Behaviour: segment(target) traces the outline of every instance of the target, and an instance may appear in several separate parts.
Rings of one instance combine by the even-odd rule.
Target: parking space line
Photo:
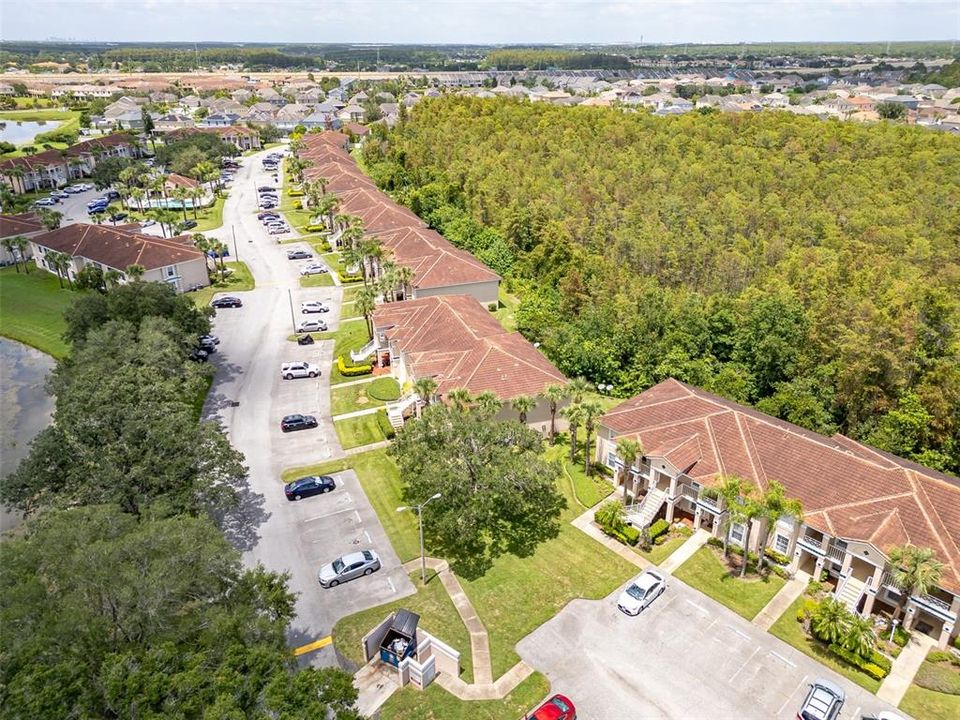
[[[369,531],[364,530],[364,534],[367,540],[367,542],[372,544],[372,540],[368,532]]]
[[[736,633],[742,637],[747,640],[751,639],[748,634],[738,629],[730,623],[727,623],[727,627],[728,627]]]
[[[785,701],[777,711],[776,715],[779,716],[791,701],[793,697],[797,690],[801,688],[806,682],[809,676],[805,674],[803,678],[800,682],[796,687],[787,697]]]
[[[786,658],[778,653],[771,650],[769,654],[774,656],[783,662],[791,667],[796,668],[796,664]]]
[[[354,508],[346,508],[334,511],[302,520],[301,522],[305,523],[333,516],[339,514],[348,512],[355,511]]]
[[[688,599],[684,599],[686,603],[696,608],[702,612],[708,615],[710,614],[708,610],[700,605]]]
[[[362,521],[361,517],[358,510],[355,510],[356,515],[356,519],[358,523],[361,523]]]
[[[332,636],[327,636],[311,643],[296,648],[292,651],[295,656],[299,656],[322,648],[332,643]]]
[[[858,706],[856,710],[851,717],[852,717],[852,720],[855,720],[861,717],[860,713],[862,706]]]
[[[391,589],[391,592],[395,594],[397,592],[391,578],[387,577],[387,581]]]
[[[740,667],[728,681],[728,684],[732,684],[735,679],[746,666],[751,662],[755,655],[759,652],[760,648],[755,648],[753,652],[750,656]]]

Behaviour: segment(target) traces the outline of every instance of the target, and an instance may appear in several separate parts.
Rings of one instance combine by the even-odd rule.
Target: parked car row
[[[262,165],[264,169],[270,172],[277,172],[279,168],[279,164],[283,157],[284,153],[280,152],[271,152],[262,160]]]
[[[275,212],[263,212],[257,215],[269,234],[282,234],[290,232],[290,229],[282,215]]]

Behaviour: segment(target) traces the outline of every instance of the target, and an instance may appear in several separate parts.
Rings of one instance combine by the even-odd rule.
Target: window
[[[606,465],[611,468],[615,468],[617,460],[617,454],[613,451],[609,451],[607,458]]]
[[[742,545],[744,538],[745,528],[743,524],[732,524],[729,533],[729,540],[735,543]]]
[[[783,535],[777,534],[775,538],[774,545],[775,551],[781,554],[786,555],[789,545],[789,538]]]

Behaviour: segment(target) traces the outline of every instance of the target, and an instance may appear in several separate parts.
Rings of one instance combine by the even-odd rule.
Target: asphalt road
[[[839,720],[860,720],[861,715],[896,709],[676,579],[668,578],[668,589],[637,617],[627,617],[615,605],[622,587],[602,601],[576,600],[518,644],[518,652],[524,661],[547,675],[554,691],[567,695],[576,704],[580,720],[604,720],[608,718],[744,720],[794,719],[811,681],[823,677],[843,687],[848,696]]]
[[[242,513],[226,520],[227,533],[244,552],[244,562],[251,566],[260,563],[273,570],[290,572],[290,588],[298,593],[297,616],[290,631],[290,646],[297,647],[328,636],[339,618],[414,592],[369,502],[351,471],[335,476],[339,487],[332,493],[289,503],[282,493],[281,473],[285,468],[306,465],[343,455],[330,418],[328,374],[332,358],[332,343],[324,342],[302,347],[287,340],[294,322],[317,315],[300,315],[299,302],[323,299],[332,311],[318,316],[330,322],[340,317],[340,288],[299,288],[299,268],[305,261],[287,261],[286,250],[297,245],[279,245],[256,220],[256,187],[271,181],[259,162],[266,152],[244,158],[224,207],[224,227],[209,233],[230,244],[231,252],[248,265],[256,281],[256,290],[242,294],[243,308],[218,310],[213,329],[222,342],[212,359],[218,369],[205,409],[205,416],[221,420],[233,445],[244,453],[249,469],[249,491],[245,493]],[[380,554],[383,570],[330,590],[322,590],[315,577],[320,565],[346,552],[370,547]],[[282,380],[279,371],[281,363],[302,360],[320,364],[324,375],[318,379]],[[321,425],[316,429],[283,434],[278,426],[283,415],[298,412],[316,415]],[[337,664],[331,645],[302,657],[315,666]]]

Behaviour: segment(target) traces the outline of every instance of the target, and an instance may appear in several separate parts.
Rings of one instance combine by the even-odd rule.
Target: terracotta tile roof
[[[174,173],[171,173],[167,175],[165,182],[169,184],[190,189],[195,188],[199,186],[199,182],[191,178]]]
[[[32,233],[36,233],[45,229],[42,223],[34,213],[24,213],[15,215],[0,215],[0,238],[5,238],[20,235],[27,235]]]
[[[78,143],[66,149],[66,154],[77,156],[87,154],[96,154],[98,151],[111,149],[117,147],[134,147],[138,146],[137,139],[126,133],[115,133],[113,134],[89,139]]]
[[[388,251],[393,261],[401,266],[410,267],[414,272],[414,278],[411,284],[415,288],[433,288],[499,280],[499,276],[470,254],[454,246],[440,234],[425,228],[405,228],[375,234],[383,248]]]
[[[0,175],[15,168],[21,168],[27,171],[31,171],[48,167],[63,166],[66,162],[63,153],[58,150],[49,150],[31,155],[8,159],[0,162]]]
[[[168,239],[163,239],[141,234],[132,230],[116,227],[79,223],[54,230],[31,238],[31,242],[50,249],[91,260],[121,271],[133,264],[139,264],[148,270],[204,258],[203,253],[187,244],[184,236]]]
[[[416,377],[433,377],[438,383],[438,394],[444,395],[454,388],[465,388],[472,393],[491,391],[504,400],[521,395],[536,395],[552,384],[565,382],[565,378],[543,355],[518,333],[507,333],[495,318],[471,296],[435,296],[381,305],[374,313],[373,322],[377,335],[383,334],[397,350],[405,354],[410,372]]]
[[[425,223],[411,211],[395,202],[378,190],[365,188],[360,188],[343,193],[339,196],[341,201],[340,212],[359,216],[363,221],[365,230],[370,234],[407,227],[426,227]]]
[[[349,135],[335,131],[327,130],[319,133],[308,133],[301,138],[302,142],[307,150],[326,145],[338,148],[345,149],[349,146]]]
[[[778,481],[803,504],[806,524],[839,537],[870,542],[886,553],[894,545],[910,544],[932,548],[946,565],[943,586],[960,593],[960,480],[875,449],[841,435],[826,437],[670,379],[613,408],[600,422],[619,436],[639,438],[650,455],[661,454],[682,464],[694,459],[686,474],[704,484],[714,484],[724,475],[738,475],[764,489],[772,479]],[[699,458],[690,446],[693,437],[697,440]]]

